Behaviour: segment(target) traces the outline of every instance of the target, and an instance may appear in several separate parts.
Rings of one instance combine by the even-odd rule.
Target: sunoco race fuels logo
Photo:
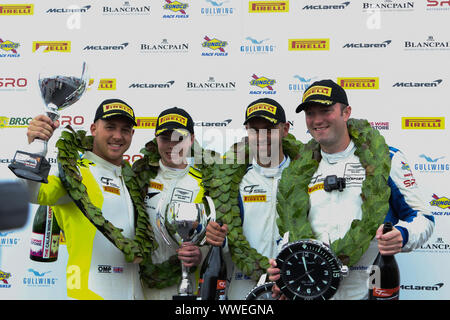
[[[178,1],[165,0],[166,3],[163,5],[163,9],[167,10],[172,12],[172,14],[164,14],[162,18],[169,19],[187,18],[190,16],[189,15],[186,11],[189,6],[187,3],[183,3]]]
[[[432,195],[433,200],[428,203],[432,206],[435,206],[440,208],[443,209],[450,209],[450,199],[446,197],[439,197],[435,194]]]
[[[276,94],[276,92],[273,87],[273,85],[277,82],[273,79],[270,79],[266,77],[259,77],[253,73],[252,78],[254,78],[250,81],[250,85],[258,87],[265,90],[254,90],[250,91],[250,94]]]
[[[0,57],[3,58],[16,58],[20,57],[20,55],[17,51],[17,50],[20,45],[20,44],[9,40],[5,40],[5,42],[1,37],[0,39]]]
[[[202,48],[207,48],[213,51],[218,51],[216,52],[202,52],[202,56],[227,56],[228,54],[229,53],[225,52],[224,46],[225,48],[228,44],[228,41],[223,41],[215,38],[211,39],[207,36],[205,36],[204,39],[205,40],[202,44]]]

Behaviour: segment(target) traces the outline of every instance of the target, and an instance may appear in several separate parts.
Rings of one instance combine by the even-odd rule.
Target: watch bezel
[[[301,240],[286,244],[277,256],[276,260],[277,266],[280,270],[280,278],[275,282],[282,292],[289,300],[327,300],[332,298],[338,289],[342,279],[342,263],[331,250],[329,247],[322,242],[317,240],[307,239],[309,240]],[[292,256],[305,253],[306,252],[311,252],[322,257],[322,258],[329,267],[332,273],[330,282],[327,284],[326,288],[317,294],[307,295],[292,289],[284,280],[286,276],[284,272],[286,269],[286,262]],[[333,276],[333,274],[339,274],[339,276]]]

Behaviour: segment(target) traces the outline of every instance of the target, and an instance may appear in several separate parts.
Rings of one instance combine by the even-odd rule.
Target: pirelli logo
[[[275,115],[276,113],[277,107],[274,106],[266,103],[259,103],[252,106],[247,109],[247,116],[251,115],[253,113],[261,110],[266,111]]]
[[[158,190],[163,191],[163,184],[161,184],[156,182],[152,182],[151,180],[150,184],[150,188],[152,188]]]
[[[32,52],[36,52],[39,48],[44,47],[46,48],[42,51],[45,52],[71,52],[71,42],[69,41],[39,41],[34,41],[33,43]]]
[[[379,78],[377,77],[369,77],[361,78],[357,77],[359,78],[337,78],[337,82],[342,88],[347,89],[379,89]]]
[[[332,88],[323,86],[314,86],[305,92],[303,98],[303,103],[309,96],[314,95],[319,95],[331,97]]]
[[[104,113],[109,112],[116,110],[122,110],[126,112],[132,116],[134,116],[133,110],[131,108],[124,104],[120,103],[110,103],[112,104],[107,104],[103,106],[103,109]]]
[[[250,195],[248,196],[244,196],[244,202],[266,202],[266,195]]]
[[[289,12],[289,1],[249,1],[249,12],[252,13],[258,13],[277,12]]]
[[[155,129],[156,127],[157,121],[157,117],[137,117],[136,120],[137,126],[133,127],[136,129]]]
[[[402,129],[445,129],[445,117],[402,117]]]
[[[317,50],[329,50],[330,48],[330,43],[329,39],[289,39],[289,45],[288,50],[291,51]]]
[[[32,4],[18,4],[14,5],[10,4],[4,4],[0,5],[0,15],[33,15],[34,13],[34,5]]]
[[[116,90],[116,83],[117,83],[116,79],[100,79],[99,83],[98,90]]]
[[[103,186],[104,191],[107,192],[112,193],[118,195],[120,195],[120,189],[119,189],[115,187],[107,186]]]
[[[324,188],[324,183],[320,183],[318,184],[317,184],[313,186],[308,188],[308,193],[310,194],[314,192],[319,190],[323,190]]]
[[[167,122],[176,122],[181,124],[186,127],[187,125],[187,118],[177,114],[169,114],[162,117],[158,119],[159,123],[158,124],[159,126]]]

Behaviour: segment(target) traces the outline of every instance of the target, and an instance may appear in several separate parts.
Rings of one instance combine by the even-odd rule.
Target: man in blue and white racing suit
[[[361,190],[366,172],[355,152],[356,148],[348,133],[347,124],[351,111],[344,89],[331,80],[323,80],[314,83],[305,91],[302,102],[295,112],[304,111],[307,127],[312,136],[320,145],[322,159],[308,186],[311,206],[308,217],[314,234],[323,242],[330,243],[345,236],[353,220],[362,218],[361,203],[362,205]],[[382,224],[378,229],[368,249],[351,269],[348,276],[343,279],[333,299],[366,299],[368,294],[368,270],[378,254],[392,255],[401,252],[408,252],[418,248],[428,240],[434,229],[434,219],[426,207],[419,188],[405,157],[398,149],[390,147],[391,169],[388,184],[391,190],[389,209],[384,222],[390,221],[395,226],[391,232],[382,235]],[[324,184],[325,178],[331,175],[344,178],[347,186],[342,190],[325,191]],[[279,271],[274,260],[270,260],[272,267],[268,269],[270,280],[275,281],[279,278]],[[275,285],[274,294],[279,294],[279,290]]]
[[[244,126],[246,126],[250,150],[254,151],[254,156],[239,186],[239,201],[243,233],[252,248],[265,257],[273,257],[278,254],[281,237],[279,233],[277,222],[278,215],[276,208],[278,186],[283,170],[289,166],[291,160],[283,151],[281,140],[289,134],[289,124],[286,120],[285,112],[282,107],[277,101],[267,98],[263,98],[250,103],[246,110]],[[229,273],[229,281],[227,295],[230,300],[240,300],[245,299],[248,293],[258,284],[236,266],[229,255],[225,254]],[[214,222],[209,222],[207,229],[207,240],[209,244],[218,246],[224,244],[224,253],[228,253],[228,242],[226,238],[228,231],[228,225],[220,226]]]

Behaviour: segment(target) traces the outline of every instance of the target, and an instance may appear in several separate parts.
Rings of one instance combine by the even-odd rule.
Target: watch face
[[[287,245],[280,253],[276,259],[277,265],[280,269],[280,279],[276,282],[281,291],[287,298],[292,300],[299,299],[309,300],[318,299],[326,300],[331,298],[337,290],[341,279],[341,264],[329,248],[320,242],[311,240],[302,240]]]
[[[272,297],[272,288],[274,284],[273,282],[270,282],[254,288],[247,296],[245,300],[276,300],[276,299]]]

